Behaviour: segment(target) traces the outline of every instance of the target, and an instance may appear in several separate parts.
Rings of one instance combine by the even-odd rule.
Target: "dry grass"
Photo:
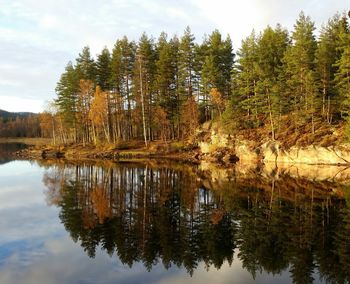
[[[282,117],[279,125],[276,125],[276,140],[280,142],[285,149],[287,149],[293,146],[297,146],[304,147],[310,145],[317,145],[327,147],[338,145],[344,142],[344,136],[345,122],[330,125],[320,119],[314,122],[314,133],[312,133],[312,125],[310,120],[297,125],[287,117]],[[259,144],[263,144],[266,140],[271,139],[271,130],[270,125],[266,122],[262,127],[239,130],[236,134],[244,139],[251,141],[255,141]]]

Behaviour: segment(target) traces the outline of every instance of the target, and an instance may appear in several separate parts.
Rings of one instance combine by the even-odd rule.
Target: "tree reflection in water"
[[[1,142],[0,140],[0,165],[5,164],[13,160],[14,157],[16,157],[16,151],[18,151],[26,148],[28,146],[22,143],[18,143],[10,142],[11,143]]]
[[[89,256],[94,257],[98,245],[111,256],[116,253],[121,261],[131,267],[134,262],[143,262],[148,270],[161,261],[166,269],[173,265],[184,267],[191,275],[201,261],[208,267],[213,266],[219,269],[226,260],[231,265],[235,249],[242,264],[253,276],[261,272],[276,274],[289,270],[295,283],[312,283],[315,273],[328,282],[349,283],[350,262],[350,189],[344,187],[341,194],[336,195],[329,191],[329,184],[320,184],[303,180],[296,180],[288,176],[276,181],[272,178],[266,182],[255,177],[240,177],[233,172],[227,181],[214,182],[206,173],[201,172],[195,167],[180,165],[156,164],[151,162],[133,163],[105,163],[101,165],[87,163],[78,165],[54,164],[49,166],[44,176],[47,202],[61,208],[60,219],[75,242],[79,242]]]

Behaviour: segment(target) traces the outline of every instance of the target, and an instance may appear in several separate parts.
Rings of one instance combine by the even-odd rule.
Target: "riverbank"
[[[234,153],[235,146],[230,149],[223,147],[216,147],[216,143],[211,144],[213,152],[203,153],[203,145],[191,148],[182,144],[158,142],[152,142],[147,149],[135,142],[133,149],[122,149],[121,145],[116,146],[106,145],[94,146],[88,145],[44,146],[33,146],[16,153],[23,159],[36,160],[40,163],[108,163],[113,164],[121,162],[137,162],[158,164],[175,162],[182,167],[194,165],[204,187],[210,189],[231,187],[233,178],[237,183],[263,188],[267,191],[277,190],[289,194],[288,188],[292,188],[296,192],[303,195],[316,194],[308,191],[309,188],[313,188],[320,192],[338,196],[342,196],[342,189],[350,183],[350,166],[346,164],[314,164],[268,161],[261,154],[257,155],[254,151],[246,147],[244,152]],[[255,159],[246,159],[250,155]],[[246,156],[236,156],[236,154],[243,154]],[[284,187],[287,181],[288,186]],[[223,144],[224,140],[220,140]],[[253,152],[256,156],[252,156]]]
[[[150,143],[149,147],[145,148],[143,144],[137,141],[127,144],[119,144],[113,145],[109,144],[99,145],[88,145],[76,144],[55,146],[43,145],[39,145],[31,146],[26,149],[21,150],[16,153],[18,157],[26,159],[49,159],[64,158],[68,160],[95,160],[111,160],[116,161],[121,160],[158,158],[156,159],[166,159],[194,163],[198,163],[200,159],[199,148],[189,146],[179,142],[168,142],[155,141]]]
[[[227,134],[219,124],[206,123],[194,133],[189,141],[151,141],[146,148],[142,140],[121,141],[114,144],[72,144],[53,146],[48,143],[38,143],[24,150],[17,152],[17,157],[33,159],[44,158],[64,158],[69,160],[90,159],[115,160],[147,158],[160,158],[194,163],[207,162],[225,167],[231,167],[238,162],[247,165],[259,166],[271,164],[275,167],[281,164],[293,165],[297,164],[314,165],[323,165],[350,166],[350,144],[344,140],[344,127],[339,126],[325,132],[320,126],[314,134],[310,134],[308,130],[299,131],[297,137],[295,132],[290,132],[289,128],[285,128],[284,135],[277,140],[268,139],[267,127],[249,131],[239,131],[234,135]]]
[[[271,164],[275,166],[282,164],[293,165],[297,164],[314,165],[327,165],[350,166],[350,146],[344,143],[336,145],[328,146],[313,145],[301,146],[296,145],[286,148],[281,142],[269,140],[256,142],[255,141],[233,138],[229,135],[213,131],[206,134],[206,138],[192,143],[152,141],[147,148],[139,141],[115,144],[91,145],[75,144],[55,146],[47,145],[43,143],[30,146],[26,149],[18,151],[16,155],[21,158],[27,159],[50,158],[64,158],[69,160],[80,159],[91,159],[114,160],[142,158],[160,158],[197,163],[204,161],[226,167],[230,167],[237,163],[246,164],[257,166],[265,164]]]

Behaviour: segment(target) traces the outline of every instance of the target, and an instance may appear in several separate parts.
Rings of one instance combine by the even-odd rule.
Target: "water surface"
[[[227,179],[216,180],[208,173],[194,166],[151,161],[121,163],[103,162],[90,163],[86,162],[74,163],[46,161],[37,162],[11,161],[0,166],[0,283],[215,283],[349,283],[350,265],[350,211],[347,204],[348,186],[295,179],[287,176],[282,180],[276,181],[230,172]]]

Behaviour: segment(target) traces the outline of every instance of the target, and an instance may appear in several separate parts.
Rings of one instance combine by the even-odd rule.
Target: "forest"
[[[33,113],[16,113],[4,111],[0,109],[0,137],[41,137],[40,115]],[[49,133],[46,137],[50,137]]]
[[[273,28],[269,26],[259,33],[254,31],[242,41],[239,49],[234,51],[229,35],[225,38],[217,29],[198,42],[188,26],[181,37],[175,35],[171,38],[163,31],[157,40],[144,33],[136,43],[125,36],[117,40],[111,51],[106,47],[94,59],[88,47],[84,47],[74,62],[69,62],[55,87],[57,96],[41,116],[40,124],[42,133],[53,137],[55,143],[68,143],[97,144],[136,140],[143,141],[146,147],[151,141],[185,140],[194,135],[199,126],[208,121],[216,124],[229,134],[248,133],[259,133],[259,139],[281,140],[290,135],[300,136],[305,134],[317,136],[330,135],[338,128],[345,129],[344,137],[349,136],[347,129],[350,106],[350,33],[348,14],[336,14],[325,23],[316,34],[315,23],[301,11],[291,33],[278,24]]]

